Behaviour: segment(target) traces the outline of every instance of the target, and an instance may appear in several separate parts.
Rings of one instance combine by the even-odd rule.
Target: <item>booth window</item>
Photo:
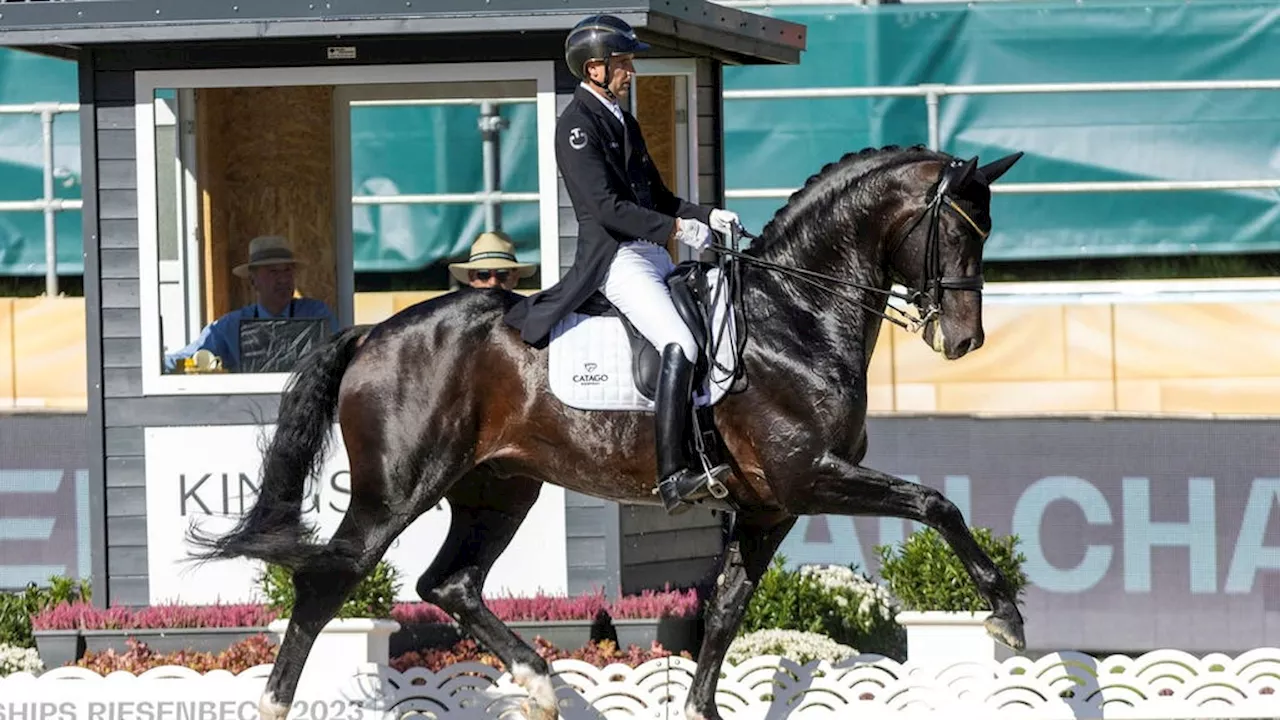
[[[333,207],[334,147],[331,125],[333,88],[327,86],[176,88],[154,91],[157,267],[162,374],[287,373],[302,355],[339,329],[343,300],[337,285],[337,249]]]
[[[551,63],[506,63],[443,70],[428,67],[325,68],[324,84],[290,84],[290,79],[319,69],[276,69],[254,78],[255,70],[139,73],[139,230],[143,312],[144,392],[278,392],[301,357],[345,325],[375,323],[412,304],[461,287],[449,264],[467,262],[472,245],[483,232],[499,231],[512,241],[517,260],[537,268],[515,290],[530,293],[559,278],[556,270],[543,277],[542,265],[559,259],[553,138],[540,136],[537,128],[554,126],[555,101]]]
[[[348,109],[353,202],[351,223],[357,315],[389,293],[400,305],[459,288],[459,278],[449,271],[449,263],[466,262],[472,243],[484,232],[498,230],[513,243],[518,261],[538,265],[533,274],[520,280],[517,290],[533,290],[541,287],[536,86],[530,81],[458,85],[447,83],[342,88],[339,93]]]

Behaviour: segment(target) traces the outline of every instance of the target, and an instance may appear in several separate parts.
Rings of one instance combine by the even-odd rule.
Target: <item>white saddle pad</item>
[[[554,395],[568,406],[586,410],[653,411],[654,403],[643,396],[635,386],[630,342],[621,320],[610,316],[591,316],[572,312],[556,324],[552,331],[548,355],[550,387]],[[694,399],[696,405],[702,407],[716,404],[726,393],[732,383],[733,353],[738,331],[730,314],[728,326],[720,333],[727,309],[727,293],[722,289],[715,298],[711,334],[713,344],[717,335],[722,336],[716,358],[725,371],[712,367],[701,387],[696,389]],[[708,285],[714,294],[719,270],[713,267],[708,273]]]

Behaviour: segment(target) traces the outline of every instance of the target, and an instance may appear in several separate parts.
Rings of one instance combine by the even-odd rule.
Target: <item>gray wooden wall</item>
[[[144,605],[149,603],[144,444],[145,426],[224,425],[274,421],[279,399],[273,395],[142,397],[139,286],[138,212],[136,163],[134,71],[111,68],[122,59],[117,56],[106,67],[96,66],[90,78],[81,83],[82,102],[94,109],[81,115],[82,136],[91,135],[96,143],[96,212],[84,212],[83,221],[98,241],[85,243],[86,253],[96,251],[101,273],[99,291],[101,314],[86,320],[91,366],[96,343],[102,373],[100,386],[89,386],[90,433],[101,427],[101,445],[104,461],[105,566],[98,569],[107,582],[106,602],[112,605]],[[95,322],[101,333],[92,332]]]
[[[106,517],[95,546],[107,551],[94,559],[96,580],[106,580],[107,591],[94,599],[112,605],[146,605],[149,601],[146,545],[144,427],[274,423],[279,400],[276,395],[142,397],[137,201],[133,67],[191,66],[191,58],[159,48],[144,48],[90,50],[81,77],[81,135],[84,149],[97,152],[98,163],[85,170],[86,269],[100,268],[100,280],[86,272],[88,360],[90,368],[89,403],[90,453],[101,451],[102,463],[92,474],[102,481],[102,491],[93,493],[96,517]],[[566,502],[570,593],[600,588],[631,592],[668,583],[687,585],[703,577],[719,548],[720,517],[700,510],[673,521],[659,508],[620,509],[618,505],[568,492]],[[698,75],[700,196],[703,203],[720,205],[723,192],[718,93],[720,74],[719,63],[701,60]],[[577,227],[561,183],[562,265],[572,261]],[[558,76],[561,110],[572,93]],[[516,44],[509,51],[530,53]],[[286,51],[301,56],[303,49],[291,48]]]

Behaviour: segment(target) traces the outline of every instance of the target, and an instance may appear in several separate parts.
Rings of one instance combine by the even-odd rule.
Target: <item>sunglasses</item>
[[[511,275],[511,271],[503,270],[494,271],[486,270],[481,270],[479,271],[475,271],[476,278],[481,281],[488,281],[492,275],[492,277],[496,277],[499,282],[506,282]]]

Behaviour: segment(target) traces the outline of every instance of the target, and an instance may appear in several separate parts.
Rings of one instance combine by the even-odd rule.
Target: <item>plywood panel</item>
[[[12,407],[14,400],[14,389],[15,379],[14,354],[13,300],[8,298],[0,298],[0,408]]]
[[[933,412],[937,410],[937,389],[935,385],[927,383],[904,383],[899,381],[895,386],[896,411],[901,412]]]
[[[1114,380],[1115,362],[1113,347],[1113,314],[1111,305],[1064,306],[1065,356],[1065,376],[1071,379]]]
[[[895,353],[894,345],[895,337],[893,330],[895,326],[884,321],[881,325],[876,344],[867,372],[867,383],[872,384],[883,384],[892,385],[894,378],[894,370],[893,366]]]
[[[1150,413],[1160,413],[1160,382],[1155,380],[1117,380],[1116,384],[1116,410],[1123,412]]]
[[[14,366],[14,393],[16,403],[39,406],[72,408],[85,406],[87,376],[85,339],[85,305],[83,298],[24,298],[13,300]]]
[[[1109,381],[1043,381],[1039,382],[999,382],[943,383],[937,384],[937,409],[941,412],[1056,412],[1109,411],[1115,408],[1113,384]]]
[[[1185,303],[1181,304],[1131,304],[1115,306],[1116,371],[1118,379],[1208,378],[1267,377],[1280,373],[1280,314],[1274,304]]]
[[[233,276],[230,269],[246,260],[249,241],[257,235],[283,235],[290,239],[296,253],[309,263],[297,273],[297,286],[304,295],[325,301],[332,309],[337,307],[335,248],[333,220],[332,86],[213,88],[197,90],[197,130],[206,249],[208,320],[254,301],[249,283]]]
[[[1280,415],[1280,376],[1262,378],[1175,379],[1159,381],[1160,393],[1160,410],[1167,413],[1199,413]]]
[[[888,413],[894,411],[894,386],[891,384],[870,384],[867,389],[868,391],[868,412],[877,413]]]
[[[636,112],[635,117],[642,130],[646,146],[664,184],[679,196],[680,193],[677,177],[676,108],[675,97],[675,78],[670,76],[641,76],[636,78],[634,87]],[[679,242],[671,238],[668,243],[668,249],[674,258],[678,258]]]
[[[394,300],[394,293],[386,292],[371,292],[367,293],[355,293],[354,298],[354,324],[374,324],[382,321],[394,314],[393,304]]]
[[[1052,380],[1066,378],[1066,329],[1062,306],[1032,306],[996,305],[984,308],[985,343],[979,350],[955,361],[948,361],[922,342],[920,333],[912,334],[896,328],[895,347],[896,376],[899,382],[934,382],[1016,380]]]
[[[399,292],[395,293],[393,308],[397,312],[421,302],[438,296],[444,294],[449,291],[433,290],[427,291],[405,292]]]

